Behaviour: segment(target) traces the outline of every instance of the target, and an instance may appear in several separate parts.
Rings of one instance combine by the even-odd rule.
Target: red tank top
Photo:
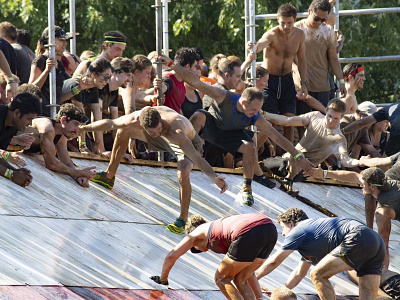
[[[174,110],[179,114],[181,110],[181,106],[185,99],[185,88],[184,83],[183,81],[179,82],[173,73],[167,73],[162,76],[167,77],[169,77],[173,82],[173,86],[168,96],[167,95],[164,103],[164,107],[165,106],[169,107]]]
[[[220,219],[213,221],[210,227],[208,237],[208,248],[214,252],[226,254],[228,250],[231,243],[239,236],[249,231],[253,228],[260,225],[267,224],[273,224],[272,220],[263,215],[255,213],[245,214],[232,216]]]

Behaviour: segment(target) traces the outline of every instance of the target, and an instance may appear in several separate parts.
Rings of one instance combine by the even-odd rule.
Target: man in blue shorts
[[[374,161],[386,161],[391,160],[395,165],[385,173],[380,168],[374,167],[369,168],[359,173],[348,171],[335,171],[323,170],[319,168],[315,170],[314,177],[319,178],[331,178],[343,181],[352,182],[361,185],[365,196],[365,207],[366,223],[372,230],[375,213],[378,232],[385,242],[387,255],[386,253],[384,266],[388,269],[389,263],[389,238],[391,231],[391,220],[400,220],[400,202],[399,198],[400,192],[400,161],[394,162],[398,155],[393,155],[388,158],[384,158],[364,159],[370,163]]]
[[[268,274],[282,263],[295,249],[303,256],[298,266],[291,274],[285,285],[292,290],[306,275],[311,265],[315,266],[311,272],[310,277],[321,299],[336,299],[334,289],[328,279],[334,275],[347,270],[356,270],[360,282],[359,289],[360,299],[375,299],[380,285],[380,277],[385,256],[385,247],[384,242],[378,234],[359,221],[347,218],[327,218],[309,219],[305,212],[297,208],[291,208],[277,217],[277,222],[281,225],[285,239],[280,249],[265,262],[256,273],[257,280]]]

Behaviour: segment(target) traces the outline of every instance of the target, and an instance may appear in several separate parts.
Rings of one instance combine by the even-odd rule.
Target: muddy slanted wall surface
[[[143,166],[121,165],[118,171],[114,189],[110,191],[94,183],[87,189],[79,186],[72,178],[46,170],[41,156],[26,156],[34,180],[29,187],[23,189],[2,177],[0,187],[0,295],[12,299],[29,299],[22,295],[35,295],[34,299],[90,299],[89,294],[97,295],[91,299],[164,299],[225,299],[214,283],[214,274],[223,256],[212,252],[199,254],[188,253],[179,259],[169,275],[170,290],[151,281],[148,276],[160,274],[165,255],[183,238],[165,230],[165,226],[179,216],[179,185],[175,169],[169,169]],[[209,178],[198,171],[192,171],[191,178],[193,191],[190,212],[199,214],[209,220],[236,214],[255,212],[264,214],[275,221],[278,214],[293,206],[301,208],[312,218],[326,216],[321,212],[316,210],[276,188],[271,190],[254,182],[253,191],[256,203],[252,208],[235,203],[235,198],[242,184],[242,175],[223,174],[229,185],[228,191],[222,195]],[[339,215],[364,220],[362,192],[358,189],[303,183],[294,185],[301,190],[299,194]],[[261,285],[270,289],[282,286],[300,259],[299,253],[293,253],[279,268],[261,280]],[[358,289],[343,273],[330,279],[339,295],[358,295]],[[78,168],[95,166],[97,170],[106,170],[107,162],[73,159]],[[301,294],[316,294],[308,275],[294,290]],[[398,222],[394,221],[391,247],[399,249]],[[400,272],[398,256],[392,250],[392,269]],[[279,236],[276,251],[282,242],[281,228],[277,225]],[[303,299],[314,299],[305,295]]]

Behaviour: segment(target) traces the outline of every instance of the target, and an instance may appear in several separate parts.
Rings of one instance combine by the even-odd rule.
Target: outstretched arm
[[[265,113],[265,119],[275,124],[283,126],[307,126],[308,124],[308,120],[300,117],[299,116],[287,117],[287,116],[270,113]],[[260,118],[260,116],[257,121],[257,123]]]
[[[311,172],[313,167],[315,167],[311,162],[302,155],[300,151],[295,148],[293,144],[282,135],[268,122],[261,116],[259,116],[255,124],[259,130],[265,134],[274,141],[285,150],[288,151],[295,159],[300,153],[301,159],[296,161],[296,163],[300,169],[304,169],[307,172]],[[292,117],[294,118],[303,120],[303,119],[296,117]]]
[[[345,134],[357,131],[365,127],[367,127],[375,123],[376,123],[376,119],[371,115],[370,116],[363,118],[352,123],[342,129],[342,132]]]
[[[366,156],[362,156],[359,160],[362,165],[370,167],[379,167],[381,168],[385,167],[389,167],[393,166],[393,163],[390,157],[377,157],[373,158]]]
[[[184,81],[190,85],[194,87],[201,92],[216,100],[218,104],[224,100],[226,95],[226,91],[217,87],[212,86],[202,82],[196,75],[180,65],[172,64],[171,67],[180,78]],[[170,58],[163,56],[159,56],[159,60],[165,61],[168,66],[172,61]]]
[[[255,52],[258,53],[260,52],[270,44],[271,44],[272,35],[271,31],[267,31],[267,32],[263,34],[263,35],[255,45]],[[248,42],[247,46],[249,50],[253,47],[253,43],[249,42]]]
[[[293,270],[285,284],[286,287],[290,289],[292,289],[297,286],[300,282],[307,274],[307,273],[311,266],[311,264],[306,261],[301,261],[296,268],[296,269]]]
[[[86,131],[103,131],[114,130],[126,127],[129,125],[133,125],[135,123],[136,117],[139,113],[141,111],[136,111],[138,112],[130,113],[132,114],[122,116],[116,119],[105,119],[86,125],[80,126],[81,130]]]
[[[70,159],[66,148],[66,138],[62,137],[58,143],[63,143],[62,139],[64,139],[65,141],[64,147],[67,154],[63,153],[62,151],[59,153],[60,157],[64,162],[61,161],[56,158],[56,154],[57,154],[55,146],[53,142],[54,138],[54,131],[50,131],[40,135],[40,145],[44,160],[46,168],[58,173],[63,174],[69,175],[75,179],[80,177],[84,177],[93,178],[95,174],[90,171],[94,168],[87,168],[83,170],[77,170],[73,165]],[[68,155],[68,158],[65,156]],[[61,145],[57,146],[60,147]],[[63,163],[66,162],[67,164]]]
[[[315,170],[314,176],[312,177],[319,178],[330,178],[342,181],[350,182],[358,184],[362,184],[363,183],[362,178],[362,176],[358,173],[351,171],[339,171],[322,170],[321,166],[319,165]]]
[[[255,275],[258,280],[267,275],[270,273],[282,263],[294,250],[279,250],[276,252],[266,260],[262,266],[256,271]]]
[[[349,157],[348,153],[346,152],[345,152],[340,155],[340,161],[342,165],[343,166],[349,168],[360,166],[360,161],[356,159]]]
[[[165,285],[168,285],[168,277],[170,272],[176,261],[190,249],[194,246],[195,239],[196,238],[190,235],[186,235],[182,240],[173,250],[171,250],[165,259],[163,264],[161,276],[151,276],[150,279],[151,279],[157,283]]]

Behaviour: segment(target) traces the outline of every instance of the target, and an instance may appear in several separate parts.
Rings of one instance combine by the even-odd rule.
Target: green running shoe
[[[166,226],[167,229],[172,232],[176,234],[181,234],[185,233],[185,227],[186,223],[183,219],[179,218],[177,218],[174,223],[172,223]]]
[[[251,206],[254,204],[254,200],[252,194],[252,189],[250,188],[242,188],[242,191],[241,189],[240,193],[242,204],[246,205]]]
[[[98,184],[111,190],[113,187],[115,179],[115,175],[112,179],[110,179],[106,177],[106,173],[104,171],[98,172],[97,172],[96,176],[92,179],[90,180]]]

